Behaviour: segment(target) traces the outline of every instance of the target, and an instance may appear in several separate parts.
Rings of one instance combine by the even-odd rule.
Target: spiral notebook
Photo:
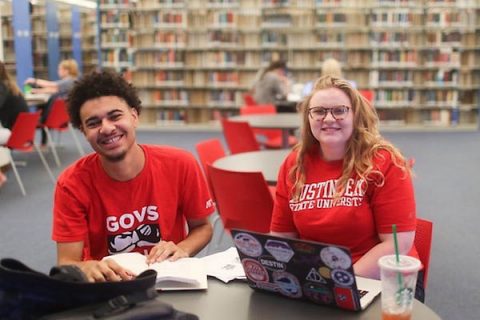
[[[351,254],[348,248],[335,245],[295,239],[284,238],[271,235],[236,229],[231,230],[234,244],[238,251],[249,285],[254,289],[276,294],[293,299],[305,300],[315,303],[350,310],[363,310],[378,296],[381,290],[381,281],[354,276]]]

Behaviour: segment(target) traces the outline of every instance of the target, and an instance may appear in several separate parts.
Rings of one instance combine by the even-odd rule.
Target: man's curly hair
[[[81,124],[80,113],[80,109],[84,103],[90,100],[106,96],[115,96],[122,99],[132,108],[136,109],[139,115],[141,111],[141,102],[135,88],[130,84],[118,73],[111,71],[94,71],[89,74],[82,77],[80,80],[76,81],[74,86],[68,96],[68,110],[72,124],[75,128],[80,128]]]

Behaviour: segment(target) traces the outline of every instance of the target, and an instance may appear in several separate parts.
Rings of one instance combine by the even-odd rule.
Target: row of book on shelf
[[[134,36],[125,29],[106,29],[101,31],[100,36],[102,47],[117,43],[134,48],[174,48],[178,49],[189,48],[198,48],[206,50],[214,49],[219,50],[236,50],[239,46],[251,48],[270,48],[279,46],[294,49],[303,48],[312,50],[317,46],[324,51],[327,47],[332,51],[349,49],[353,50],[360,46],[381,52],[385,57],[373,57],[373,59],[394,60],[403,62],[416,61],[416,55],[426,56],[426,60],[441,62],[448,60],[455,60],[454,56],[459,55],[460,51],[453,48],[463,46],[468,47],[475,47],[475,38],[468,35],[462,35],[461,41],[455,36],[439,32],[427,34],[426,39],[408,43],[405,37],[400,33],[396,34],[386,33],[382,34],[370,33],[368,38],[366,34],[364,42],[359,35],[350,41],[350,37],[344,33],[320,33],[310,36],[301,35],[295,36],[280,32],[270,31],[262,32],[257,35],[245,35],[232,31],[214,30],[189,36],[186,32],[172,31],[161,31],[157,30],[147,33],[140,33]],[[416,48],[424,49],[425,53],[419,53]]]
[[[191,113],[188,109],[170,109],[166,110],[145,108],[142,112],[141,117],[141,121],[142,125],[155,125],[170,124],[185,125],[191,123],[198,123],[205,122],[204,119],[198,119],[196,115]],[[236,112],[232,110],[223,109],[220,107],[212,110],[211,114],[207,116],[207,121],[218,121],[223,118],[232,116],[236,114]]]
[[[404,114],[409,111],[405,109],[381,109],[377,110],[381,124],[392,125],[403,125],[410,124],[427,125],[454,126],[458,124],[461,116],[465,117],[465,123],[470,123],[472,119],[466,119],[469,117],[467,113],[463,113],[457,108],[447,109],[421,110],[420,116],[415,119],[410,119]],[[175,110],[156,110],[147,108],[142,115],[142,125],[150,125],[175,124],[182,125],[199,122],[195,119],[191,118],[187,109]],[[226,117],[234,115],[235,111],[218,109],[213,109],[210,118],[211,121],[219,121],[222,117]]]

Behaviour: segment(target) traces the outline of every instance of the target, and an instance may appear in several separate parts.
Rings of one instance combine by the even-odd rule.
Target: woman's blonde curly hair
[[[318,149],[322,152],[317,139],[313,136],[309,120],[309,107],[311,99],[317,91],[332,88],[337,88],[343,91],[350,99],[352,108],[349,112],[353,112],[353,132],[347,144],[345,155],[343,161],[343,172],[337,183],[336,190],[336,198],[343,194],[348,179],[355,175],[365,181],[365,191],[370,181],[380,186],[384,184],[384,178],[381,172],[375,169],[373,160],[380,150],[385,150],[390,153],[393,163],[407,174],[411,174],[411,167],[398,149],[380,135],[378,125],[379,121],[377,113],[371,104],[346,80],[327,75],[319,78],[315,83],[312,92],[301,102],[299,109],[302,114],[302,140],[294,149],[299,151],[296,162],[289,173],[289,177],[293,183],[293,198],[298,199],[305,182],[306,174],[304,164],[305,155]]]

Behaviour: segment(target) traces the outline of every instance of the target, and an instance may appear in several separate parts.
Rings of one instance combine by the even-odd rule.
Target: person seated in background
[[[10,150],[4,147],[0,147],[0,187],[2,187],[7,181],[7,177],[4,172],[9,168],[10,160],[10,156],[9,154]]]
[[[344,78],[342,70],[342,66],[340,62],[337,60],[333,58],[328,58],[322,63],[321,72],[321,76],[325,76],[328,75],[332,77],[340,78],[340,79]],[[357,88],[357,85],[355,81],[346,79],[351,85],[353,88]]]
[[[61,61],[58,66],[57,72],[60,79],[55,81],[33,78],[28,78],[25,82],[25,84],[29,84],[33,86],[31,90],[32,93],[38,93],[57,94],[57,96],[62,98],[66,97],[73,86],[76,79],[78,78],[79,74],[77,62],[73,59],[67,59]]]
[[[211,240],[212,227],[207,217],[215,210],[203,175],[194,155],[173,147],[138,144],[136,140],[136,128],[139,122],[141,104],[136,91],[120,74],[103,71],[89,74],[78,81],[68,96],[69,112],[73,126],[80,129],[95,152],[80,159],[68,167],[58,178],[54,199],[52,239],[57,242],[57,260],[59,265],[71,264],[76,265],[85,273],[89,281],[114,281],[130,279],[133,275],[110,259],[101,260],[108,255],[135,251],[147,255],[147,262],[151,263],[168,259],[172,260],[195,255]]]
[[[265,69],[254,85],[254,98],[257,104],[274,104],[278,101],[286,100],[289,90],[289,80],[286,74],[286,61],[274,61]]]
[[[327,75],[338,78],[343,78],[342,68],[341,63],[337,60],[333,58],[329,58],[325,60],[324,60],[321,67],[321,76],[325,76]],[[306,83],[303,89],[303,97],[305,97],[309,95],[313,88],[314,82],[313,80]],[[353,81],[348,80],[355,89],[357,84]]]
[[[37,109],[42,110],[42,113],[40,123],[45,123],[49,113],[50,108],[55,99],[60,98],[65,99],[73,86],[79,75],[78,64],[74,59],[66,59],[59,63],[57,72],[60,79],[56,81],[52,81],[34,78],[28,78],[25,82],[25,84],[29,84],[33,86],[30,92],[34,94],[43,93],[49,94],[51,95],[46,104],[37,105]],[[42,129],[41,138],[41,144],[45,146],[47,138],[45,133]]]
[[[395,252],[394,239],[391,225],[396,224],[398,232],[397,236],[400,254],[410,254],[416,256],[416,251],[413,245],[416,226],[416,209],[412,179],[411,167],[399,150],[380,135],[378,125],[379,119],[374,109],[370,107],[365,98],[346,80],[329,76],[323,76],[316,81],[312,92],[303,102],[301,110],[303,119],[301,141],[287,157],[282,165],[279,173],[271,225],[271,232],[276,235],[298,238],[348,247],[351,252],[356,276],[379,279],[379,268],[377,262],[380,257]]]
[[[20,112],[28,112],[29,110],[27,103],[24,98],[22,93],[15,82],[11,78],[7,71],[4,63],[0,60],[0,133],[0,145],[5,144],[10,136],[12,127],[15,122],[17,117]]]
[[[6,183],[7,179],[7,177],[2,173],[4,172],[0,171],[0,188]]]
[[[7,181],[7,177],[4,173],[9,167],[10,162],[10,158],[9,154],[10,150],[4,147],[0,147],[0,187],[2,187]]]
[[[325,60],[324,60],[322,64],[321,71],[321,76],[325,76],[327,75],[338,78],[343,78],[342,69],[341,65],[339,61],[333,58],[329,58]]]

